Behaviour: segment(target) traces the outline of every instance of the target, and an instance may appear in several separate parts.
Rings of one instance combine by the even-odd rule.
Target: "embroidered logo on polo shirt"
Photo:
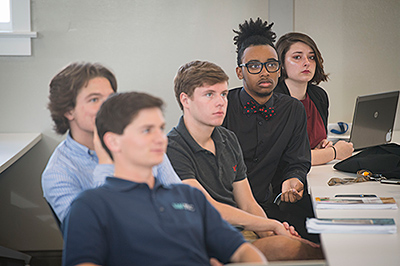
[[[172,203],[172,207],[177,210],[184,210],[194,212],[195,210],[195,208],[193,204],[185,203]]]
[[[234,172],[236,172],[237,165],[234,165],[233,168]]]

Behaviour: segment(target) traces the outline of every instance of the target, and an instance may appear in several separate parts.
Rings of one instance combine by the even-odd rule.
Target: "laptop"
[[[350,140],[353,144],[355,150],[360,150],[365,148],[388,143],[392,140],[393,128],[396,115],[399,96],[399,91],[395,91],[389,92],[362,96],[358,96],[356,101],[354,114],[352,123],[352,127],[350,136]]]

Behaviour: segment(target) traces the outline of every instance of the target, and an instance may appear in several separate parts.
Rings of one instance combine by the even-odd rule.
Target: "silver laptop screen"
[[[399,91],[390,92],[357,97],[353,119],[350,140],[353,144],[355,150],[359,150],[368,147],[385,144],[390,142],[392,138],[392,135],[396,114],[399,95]]]

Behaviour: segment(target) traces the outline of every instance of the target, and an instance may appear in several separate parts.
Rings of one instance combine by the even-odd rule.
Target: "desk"
[[[41,140],[41,133],[0,133],[0,174],[4,171],[20,158],[27,152],[37,143]],[[16,251],[0,246],[0,257],[10,258],[19,260],[23,260],[27,265],[32,257],[28,255],[17,251]]]
[[[41,133],[0,133],[0,173],[7,169],[10,166],[21,157],[28,151],[37,143],[41,140]]]
[[[329,266],[358,265],[396,265],[400,265],[400,210],[316,210],[314,205],[315,214],[317,218],[394,218],[397,225],[397,234],[321,234],[321,241],[327,261]],[[400,185],[394,185],[382,184],[378,182],[368,182],[345,185],[341,185],[329,187],[326,182],[332,177],[355,177],[356,175],[338,171],[333,169],[334,161],[328,164],[320,166],[313,166],[308,176],[309,187],[312,199],[319,196],[333,196],[338,193],[374,193],[380,196],[393,196],[397,202],[398,207],[400,208]]]

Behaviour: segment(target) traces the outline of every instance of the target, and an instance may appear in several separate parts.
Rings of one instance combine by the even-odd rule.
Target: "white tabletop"
[[[321,240],[327,261],[329,266],[358,265],[400,265],[400,210],[315,210],[316,217],[321,218],[394,218],[397,225],[397,234],[321,234]],[[400,209],[400,185],[394,185],[382,184],[378,182],[368,182],[345,185],[339,185],[330,187],[326,184],[331,177],[355,177],[356,175],[338,171],[332,168],[335,162],[325,165],[312,167],[308,177],[309,186],[312,198],[323,196],[333,196],[338,193],[374,193],[380,196],[389,196],[394,197]]]
[[[37,143],[41,140],[41,133],[0,133],[0,173],[4,171],[28,151]]]

